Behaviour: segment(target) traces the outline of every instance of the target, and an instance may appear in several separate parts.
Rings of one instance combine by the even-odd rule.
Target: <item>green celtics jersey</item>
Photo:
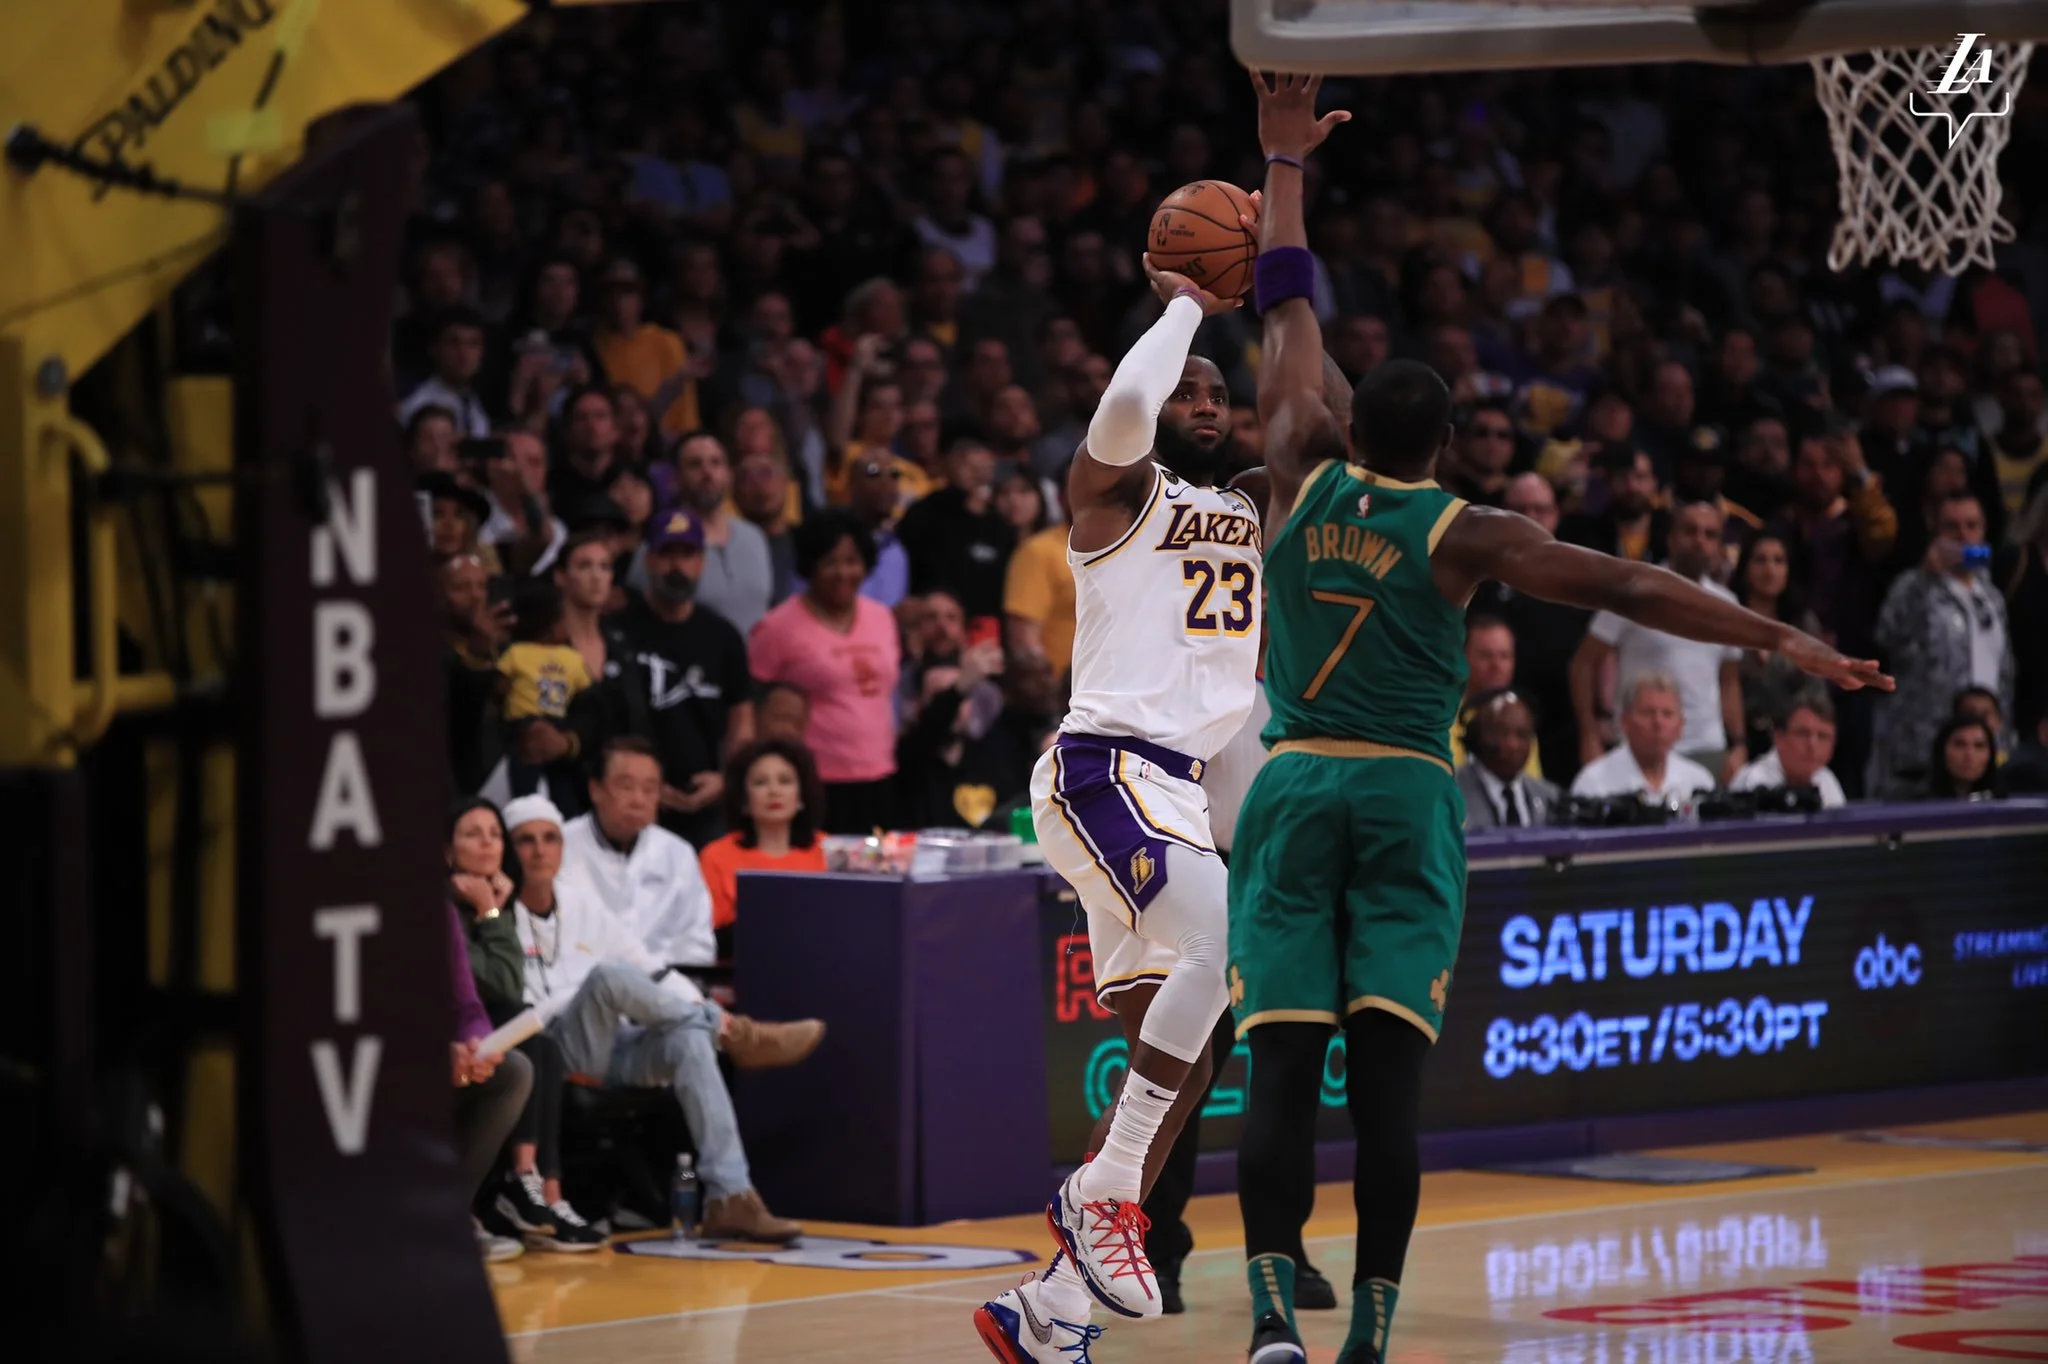
[[[1333,740],[1424,754],[1450,767],[1449,736],[1465,686],[1464,609],[1442,598],[1431,575],[1430,554],[1464,503],[1432,482],[1408,483],[1383,479],[1354,464],[1330,460],[1310,474],[1284,527],[1269,542],[1264,563],[1267,633],[1266,690],[1273,717],[1262,734],[1269,747],[1287,741]]]

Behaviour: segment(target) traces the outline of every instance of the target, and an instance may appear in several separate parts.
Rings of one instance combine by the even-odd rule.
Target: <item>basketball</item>
[[[1185,185],[1166,196],[1151,219],[1146,250],[1157,268],[1181,274],[1220,298],[1240,298],[1250,291],[1257,248],[1255,234],[1242,226],[1239,217],[1253,213],[1250,197],[1244,190],[1222,181],[1202,180]]]

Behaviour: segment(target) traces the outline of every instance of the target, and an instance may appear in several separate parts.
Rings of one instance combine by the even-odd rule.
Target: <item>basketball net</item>
[[[2025,79],[2033,44],[1985,43],[1982,35],[1964,34],[1952,49],[1889,49],[1816,58],[1811,61],[1837,164],[1841,216],[1828,253],[1829,268],[1839,271],[1861,263],[1906,262],[1956,275],[1973,264],[1994,268],[1993,244],[2014,240],[2014,227],[2000,216],[1999,155],[2010,137],[2012,112]]]

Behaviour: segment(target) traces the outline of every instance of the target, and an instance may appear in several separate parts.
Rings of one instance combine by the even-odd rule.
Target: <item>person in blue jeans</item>
[[[546,1035],[560,1048],[570,1073],[612,1088],[671,1088],[691,1132],[707,1202],[700,1235],[706,1238],[791,1242],[802,1233],[800,1224],[773,1216],[752,1184],[732,1102],[717,1060],[721,1051],[743,1070],[796,1065],[817,1049],[826,1027],[819,1019],[770,1024],[735,1014],[704,998],[694,983],[655,957],[582,878],[562,870],[562,815],[545,797],[526,797],[509,803],[504,812],[522,875],[513,910],[525,958],[525,998],[547,1018]]]

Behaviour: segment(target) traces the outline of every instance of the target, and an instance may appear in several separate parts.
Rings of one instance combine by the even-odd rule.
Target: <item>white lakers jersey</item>
[[[1140,738],[1206,762],[1238,731],[1253,704],[1260,633],[1262,540],[1257,511],[1246,496],[1226,489],[1196,488],[1157,466],[1153,488],[1129,532],[1107,548],[1084,554],[1068,551],[1076,582],[1076,630],[1070,710],[1061,728],[1068,732]]]

